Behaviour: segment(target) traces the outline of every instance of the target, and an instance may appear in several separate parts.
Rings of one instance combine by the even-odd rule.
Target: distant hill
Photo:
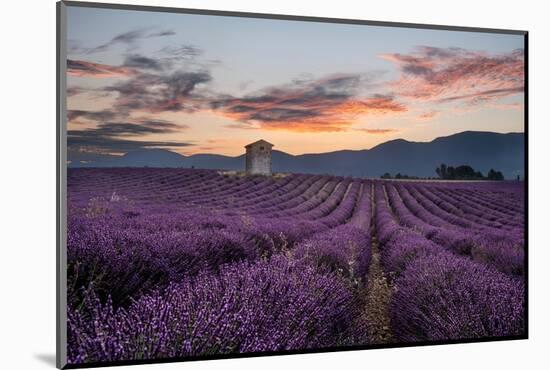
[[[397,173],[423,177],[436,177],[435,168],[442,163],[453,166],[466,164],[486,174],[491,168],[501,171],[508,179],[524,175],[524,133],[501,133],[467,131],[445,137],[441,137],[429,142],[412,142],[401,139],[389,141],[367,150],[346,150],[315,154],[291,155],[274,149],[272,163],[274,172],[314,173],[361,177],[378,177],[387,171],[393,175]],[[71,163],[69,167],[177,167],[234,170],[243,170],[245,165],[245,156],[232,157],[214,154],[201,154],[185,156],[164,149],[146,149],[127,153],[120,157],[96,157],[83,163],[77,162]]]

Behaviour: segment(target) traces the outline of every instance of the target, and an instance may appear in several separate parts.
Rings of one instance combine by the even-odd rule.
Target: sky
[[[260,139],[273,143],[276,149],[292,154],[317,153],[346,149],[368,149],[386,141],[401,138],[412,141],[430,141],[435,138],[469,130],[507,133],[524,131],[524,69],[523,36],[515,35],[260,19],[74,7],[68,6],[67,62],[68,160],[97,155],[122,155],[130,151],[151,148],[168,149],[182,154],[213,153],[235,156],[244,153],[244,145]]]

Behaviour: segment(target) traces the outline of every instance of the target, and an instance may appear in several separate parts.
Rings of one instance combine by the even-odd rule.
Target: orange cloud
[[[309,82],[302,82],[280,87],[269,88],[258,93],[241,98],[227,97],[213,101],[210,106],[216,113],[241,123],[229,127],[242,128],[252,128],[257,126],[263,129],[274,130],[288,130],[298,132],[333,132],[349,130],[359,115],[379,115],[400,113],[407,111],[407,107],[395,100],[393,96],[383,95],[375,95],[364,98],[357,96],[357,89],[361,77],[357,75],[334,75],[326,78]]]
[[[75,60],[67,59],[67,73],[69,76],[82,77],[88,77],[103,78],[127,76],[133,75],[136,73],[133,69],[121,66],[115,66],[79,60]]]
[[[371,129],[363,128],[359,128],[354,130],[359,131],[369,134],[380,135],[381,135],[398,132],[398,130],[389,128],[385,129]]]

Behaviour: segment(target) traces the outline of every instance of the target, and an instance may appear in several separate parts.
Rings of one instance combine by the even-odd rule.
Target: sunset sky
[[[523,36],[464,32],[195,15],[85,8],[68,6],[68,138],[69,158],[85,158],[85,154],[119,155],[142,148],[164,148],[186,155],[198,153],[243,154],[245,145],[261,138],[272,142],[276,149],[295,154],[324,152],[345,149],[367,149],[391,139],[402,138],[413,141],[424,141],[468,130],[503,132],[523,132],[524,67]]]

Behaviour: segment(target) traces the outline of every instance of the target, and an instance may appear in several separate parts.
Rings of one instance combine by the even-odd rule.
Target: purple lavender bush
[[[71,364],[90,362],[194,356],[214,354],[241,353],[330,347],[366,340],[364,327],[356,322],[360,307],[348,284],[333,274],[318,274],[314,268],[283,257],[274,257],[269,261],[245,262],[222,266],[219,274],[203,272],[193,278],[184,279],[169,285],[166,289],[154,291],[132,302],[129,307],[115,309],[110,300],[103,304],[92,289],[88,289],[82,304],[68,310],[68,359]]]
[[[397,288],[392,298],[390,309],[391,322],[394,334],[399,341],[406,342],[463,339],[521,335],[524,330],[524,286],[521,280],[515,279],[488,267],[451,254],[438,254],[416,258],[396,281]]]
[[[381,258],[385,271],[389,272],[390,278],[397,278],[408,267],[411,262],[417,258],[427,256],[448,253],[445,249],[428,240],[421,235],[412,231],[402,231],[396,233],[393,239],[387,243],[386,247],[383,252]]]
[[[324,232],[318,233],[298,244],[295,250],[294,256],[312,265],[317,267],[322,271],[336,272],[352,280],[362,281],[367,275],[371,259],[370,234],[354,226],[345,224]]]
[[[249,242],[253,243],[258,254],[262,257],[269,257],[275,254],[289,250],[293,248],[295,244],[308,237],[317,233],[325,231],[329,229],[327,226],[319,222],[304,220],[282,220],[262,217],[262,218],[252,218],[247,221],[245,225],[239,227],[237,231],[242,233]]]
[[[228,229],[215,227],[188,226],[186,230],[155,228],[158,219],[143,217],[138,220],[127,220],[113,216],[94,218],[73,218],[69,221],[67,257],[68,261],[68,283],[70,298],[78,299],[78,288],[93,283],[98,294],[104,299],[109,294],[115,305],[126,303],[130,297],[146,292],[158,286],[164,286],[173,280],[180,279],[184,276],[197,274],[201,269],[216,271],[220,265],[231,262],[254,259],[258,257],[254,245],[242,234],[232,232]]]
[[[494,266],[500,271],[508,274],[520,276],[524,276],[525,251],[523,241],[514,240],[509,238],[505,235],[498,235],[494,234],[486,234],[477,236],[471,251],[472,258],[477,261]]]

